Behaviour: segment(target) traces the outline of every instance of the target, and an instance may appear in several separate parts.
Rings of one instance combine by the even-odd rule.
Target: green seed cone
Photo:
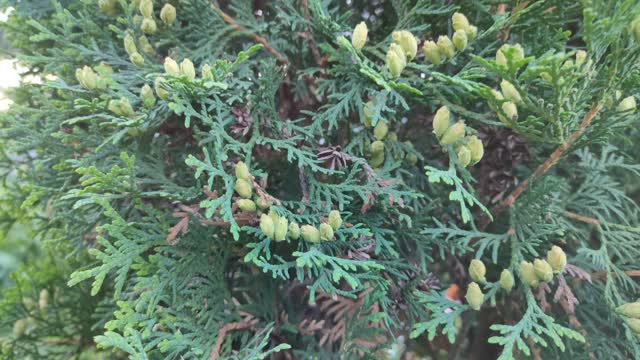
[[[152,89],[151,88],[148,84],[145,84],[141,89],[140,93],[140,97],[142,101],[144,107],[149,108],[153,107],[156,101],[156,99]]]
[[[250,180],[250,174],[249,170],[247,166],[244,162],[240,161],[236,163],[235,168],[235,174],[236,178],[248,181]]]
[[[320,236],[320,237],[322,241],[329,241],[333,240],[334,234],[333,228],[329,224],[325,223],[321,223],[319,228]]]
[[[360,50],[364,47],[367,39],[368,30],[367,26],[365,22],[360,22],[354,29],[352,34],[351,41],[352,44],[355,49]]]
[[[508,269],[504,269],[501,273],[500,280],[500,284],[501,288],[509,292],[513,288],[515,280],[512,274]]]
[[[441,55],[439,49],[437,45],[434,41],[426,41],[423,46],[423,52],[426,58],[433,64],[437,66],[440,65],[441,61]]]
[[[455,12],[452,17],[452,26],[454,30],[455,31],[462,30],[466,31],[470,24],[467,18],[464,14],[457,12]]]
[[[300,236],[300,228],[297,223],[293,222],[291,222],[289,226],[288,233],[289,237],[293,240],[297,240]]]
[[[311,225],[302,225],[301,230],[302,236],[305,241],[313,243],[317,243],[320,242],[320,233],[318,229]]]
[[[262,213],[260,220],[260,228],[263,233],[269,238],[274,238],[275,226],[273,219],[269,216]]]
[[[140,53],[136,52],[130,55],[130,60],[134,65],[139,66],[143,66],[144,64],[144,59],[142,55]]]
[[[124,46],[127,53],[127,54],[131,56],[132,54],[137,53],[137,48],[133,37],[128,33],[127,33],[124,38],[123,43],[124,41]]]
[[[467,34],[465,30],[458,30],[454,33],[453,38],[453,43],[458,51],[464,51],[466,48],[468,44],[468,38]]]
[[[454,45],[449,37],[445,36],[439,36],[437,43],[438,48],[440,54],[445,56],[448,59],[452,59],[455,54],[455,49]]]
[[[406,55],[403,49],[398,44],[392,43],[387,53],[386,58],[386,65],[390,73],[394,78],[398,78],[404,69],[406,65]]]
[[[379,120],[376,125],[374,129],[374,137],[378,140],[383,140],[388,133],[388,126],[385,121]]]
[[[471,152],[469,148],[465,145],[463,145],[458,148],[457,155],[460,166],[464,167],[468,166],[471,161]]]
[[[234,188],[237,193],[243,198],[247,199],[251,197],[252,193],[252,189],[250,183],[245,180],[241,179],[237,179]]]
[[[365,127],[366,128],[371,128],[372,126],[372,120],[375,114],[375,106],[373,102],[369,101],[365,105],[363,109],[363,112],[361,120]]]
[[[156,93],[159,98],[163,100],[167,100],[168,99],[170,95],[169,91],[161,87],[161,83],[166,79],[162,77],[157,77],[154,82],[154,88]]]
[[[534,270],[537,277],[542,281],[546,282],[550,282],[553,278],[553,270],[549,264],[546,260],[538,259],[534,259]]]
[[[640,319],[634,318],[626,318],[625,321],[630,328],[631,328],[634,333],[639,334],[640,334]]]
[[[140,28],[145,34],[150,35],[154,34],[157,30],[157,25],[155,21],[153,19],[149,18],[144,18],[141,23]]]
[[[180,71],[182,75],[186,77],[190,80],[194,80],[196,75],[194,64],[192,63],[190,59],[184,59],[181,64],[180,67]]]
[[[516,120],[518,117],[517,107],[513,102],[507,101],[502,104],[502,110],[509,120]]]
[[[434,133],[439,140],[449,127],[450,123],[450,114],[449,110],[447,106],[441,106],[437,111],[434,117],[433,123]]]
[[[517,104],[518,103],[522,101],[522,99],[519,93],[513,84],[506,80],[503,80],[500,85],[501,87],[502,93],[506,99],[507,99]]]
[[[180,68],[177,62],[171,58],[167,57],[164,62],[164,67],[165,71],[167,74],[176,75],[180,75]]]
[[[334,231],[338,229],[342,224],[342,219],[339,211],[337,210],[332,210],[329,215],[328,218],[328,223],[332,228]]]
[[[461,139],[465,136],[465,129],[466,127],[463,121],[459,121],[447,129],[447,130],[443,135],[440,141],[441,145],[448,145],[452,144]]]
[[[638,302],[624,304],[616,308],[616,312],[621,315],[628,317],[635,318],[639,318],[640,320],[640,301],[636,301]]]
[[[474,282],[469,284],[466,295],[465,297],[470,307],[474,310],[478,311],[481,307],[484,301],[484,295],[478,284]]]
[[[153,1],[151,0],[140,0],[139,10],[143,17],[148,18],[152,17],[153,13]]]
[[[249,199],[239,199],[237,202],[239,208],[244,211],[249,212],[255,212],[256,210],[256,206],[255,202]]]
[[[474,164],[478,163],[482,158],[484,154],[484,149],[483,145],[481,141],[477,136],[473,135],[468,137],[467,142],[467,146],[470,150],[471,154],[471,163]]]
[[[567,263],[566,253],[558,246],[553,246],[547,253],[547,261],[553,270],[554,273],[557,274],[562,273]]]
[[[520,275],[523,282],[527,283],[530,287],[536,288],[539,284],[539,280],[534,269],[534,265],[526,261],[522,261],[520,268]]]
[[[627,113],[631,113],[635,111],[636,107],[636,101],[634,96],[629,96],[625,98],[618,104],[618,105],[616,110],[620,112]]]
[[[173,23],[176,18],[176,11],[175,7],[170,4],[165,4],[161,10],[160,15],[160,17],[164,24],[169,25]]]
[[[417,53],[417,48],[418,44],[417,40],[414,35],[410,32],[405,30],[395,31],[392,34],[393,41],[397,44],[401,46],[408,60],[414,59]]]
[[[288,221],[287,219],[283,217],[279,217],[279,218],[275,224],[274,236],[274,240],[277,241],[285,241],[288,230]]]
[[[486,280],[485,276],[486,274],[486,268],[484,264],[481,260],[477,259],[473,259],[470,263],[468,271],[471,278],[474,282],[484,283]]]

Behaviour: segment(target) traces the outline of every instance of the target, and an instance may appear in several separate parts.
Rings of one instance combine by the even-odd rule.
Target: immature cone
[[[237,179],[234,187],[235,191],[243,198],[247,199],[251,197],[252,193],[252,189],[250,183],[245,180],[241,179]]]
[[[575,64],[577,67],[581,67],[585,62],[587,57],[587,55],[586,51],[582,50],[578,50],[576,54],[575,56],[576,56]]]
[[[180,75],[180,68],[177,62],[170,57],[166,57],[164,63],[164,68],[166,73],[173,75]]]
[[[77,79],[81,86],[87,89],[91,90],[97,88],[98,76],[90,67],[85,65],[82,69],[77,69],[75,74]]]
[[[165,4],[161,10],[160,15],[160,17],[164,24],[169,25],[173,23],[176,18],[176,11],[175,7],[170,4]]]
[[[625,98],[618,104],[617,109],[617,111],[625,113],[630,113],[635,111],[636,107],[636,101],[634,96],[629,96]]]
[[[632,33],[635,39],[635,41],[640,43],[640,18],[636,18],[636,19],[632,24]]]
[[[213,80],[213,75],[211,71],[211,68],[209,64],[204,64],[201,71],[202,78],[208,80]]]
[[[264,210],[268,209],[271,205],[271,201],[267,198],[265,196],[261,196],[255,200],[256,204],[259,209]]]
[[[484,301],[484,295],[481,290],[478,284],[474,282],[469,284],[465,298],[472,309],[478,311],[481,307]]]
[[[476,26],[472,25],[471,25],[467,28],[466,33],[469,41],[472,41],[476,39],[478,31],[478,29]]]
[[[156,101],[156,99],[151,88],[148,84],[145,84],[141,89],[140,93],[140,97],[142,101],[144,107],[149,108],[153,107]]]
[[[496,64],[501,67],[505,67],[505,69],[508,65],[507,59],[502,50],[502,48],[501,48],[497,50],[496,55]]]
[[[384,144],[383,142],[378,140],[373,142],[370,147],[371,151],[371,152],[373,155],[382,154],[384,153]]]
[[[394,78],[398,78],[404,69],[406,65],[406,55],[403,50],[398,44],[392,43],[387,53],[386,58],[386,65],[390,73]]]
[[[154,88],[157,95],[160,99],[165,100],[169,98],[170,94],[167,90],[161,87],[161,83],[166,79],[162,77],[157,77],[154,82]]]
[[[250,212],[255,212],[256,210],[256,206],[255,202],[249,199],[239,199],[237,202],[238,207],[243,211]]]
[[[24,319],[19,319],[14,323],[13,330],[13,335],[17,338],[18,338],[24,335],[26,331],[27,327],[27,321]]]
[[[626,318],[625,321],[634,333],[639,334],[640,334],[640,319],[634,318]]]
[[[418,42],[414,35],[410,32],[405,30],[395,31],[392,34],[393,41],[397,44],[401,46],[408,60],[412,60],[416,56],[417,52],[417,48]]]
[[[339,211],[337,210],[332,210],[329,214],[328,218],[328,222],[334,231],[338,229],[342,224],[342,219]]]
[[[153,1],[151,0],[140,0],[139,10],[143,17],[148,18],[152,17],[153,13]]]
[[[441,63],[441,55],[439,49],[437,45],[434,41],[428,40],[430,41],[426,41],[423,45],[423,52],[426,58],[433,64],[437,66]]]
[[[434,133],[438,139],[442,137],[442,135],[446,132],[449,127],[450,120],[450,114],[449,110],[447,106],[441,106],[437,111],[434,117],[433,123]]]
[[[136,52],[130,55],[130,60],[134,65],[139,66],[143,66],[144,64],[144,59],[142,55],[140,53]]]
[[[143,32],[148,35],[154,34],[157,30],[157,26],[156,21],[150,18],[143,18],[142,22],[140,27]]]
[[[455,32],[456,31],[461,30],[466,31],[470,25],[470,24],[467,18],[464,14],[457,12],[455,12],[452,17],[452,26]]]
[[[388,132],[388,126],[385,121],[379,120],[374,128],[374,137],[378,140],[383,140],[387,134]]]
[[[546,282],[550,282],[553,278],[553,270],[549,264],[546,260],[538,259],[534,259],[534,270],[537,277],[542,281]]]
[[[440,141],[441,145],[449,145],[461,139],[465,136],[465,125],[463,121],[458,121],[453,125],[447,129],[447,130],[443,135]]]
[[[509,292],[513,288],[514,284],[514,279],[512,274],[508,269],[504,269],[501,273],[500,278],[500,284],[501,288]]]
[[[469,268],[469,274],[472,280],[476,282],[482,283],[486,282],[486,277],[485,279],[486,272],[486,268],[484,264],[481,260],[477,259],[473,259],[470,263]]]
[[[368,30],[367,26],[365,22],[360,22],[354,29],[352,34],[351,41],[352,44],[355,49],[360,50],[364,47],[367,39]]]
[[[241,179],[248,181],[250,180],[250,174],[249,170],[247,166],[244,162],[240,161],[235,164],[235,174],[236,178]]]
[[[536,288],[539,284],[539,280],[534,269],[534,265],[526,261],[522,261],[520,268],[520,275],[523,282],[527,283],[530,287]]]
[[[322,241],[329,241],[333,240],[334,234],[333,228],[329,224],[325,223],[321,223],[319,229],[320,237]]]
[[[439,36],[437,43],[437,44],[440,54],[444,55],[446,58],[451,59],[455,54],[455,49],[454,45],[450,39],[446,36]]]
[[[101,12],[108,15],[116,15],[118,11],[118,4],[117,0],[99,0],[98,2],[98,6]]]
[[[143,52],[147,53],[148,54],[153,55],[156,53],[154,49],[145,35],[141,35],[138,39],[138,41]]]
[[[541,72],[539,75],[544,81],[549,82],[549,83],[553,81],[553,79],[552,75],[547,72]]]
[[[370,101],[365,104],[365,105],[363,109],[362,119],[361,119],[365,127],[366,128],[370,128],[372,125],[372,120],[375,114],[375,107],[374,102]]]
[[[373,154],[369,161],[369,165],[373,168],[377,168],[384,164],[385,156],[384,152],[380,152],[382,153]]]
[[[468,44],[468,38],[466,32],[463,30],[458,30],[454,33],[453,38],[453,43],[458,51],[464,51],[466,48]]]
[[[274,239],[276,241],[285,241],[288,230],[288,221],[287,219],[283,217],[279,217],[277,221],[275,222]]]
[[[474,164],[478,163],[482,158],[484,154],[484,149],[483,145],[481,141],[477,136],[473,135],[474,136],[469,136],[467,142],[467,146],[470,150],[471,156],[471,163]]]
[[[467,146],[463,145],[458,148],[457,155],[460,166],[465,167],[467,167],[471,161],[471,152],[470,150]]]
[[[502,104],[502,109],[505,114],[509,120],[516,120],[518,117],[517,107],[513,102],[507,101]]]
[[[506,99],[510,100],[516,104],[522,101],[522,99],[519,93],[513,84],[506,80],[502,80],[501,84],[500,84],[502,92],[502,93]]]
[[[567,263],[566,253],[559,247],[554,245],[547,253],[547,261],[553,270],[554,274],[558,274],[562,273]]]
[[[127,53],[127,54],[131,56],[132,54],[137,53],[137,49],[134,38],[128,33],[127,33],[124,38],[123,43],[124,41],[124,46]]]
[[[638,302],[624,304],[616,308],[616,312],[621,315],[628,317],[635,318],[640,318],[640,301],[636,301]]]
[[[127,117],[132,116],[135,114],[129,101],[126,97],[122,97],[118,100],[111,100],[108,105],[109,110],[113,112],[117,115]]]
[[[180,70],[181,74],[187,77],[188,79],[193,80],[195,79],[195,74],[196,76],[194,65],[191,61],[190,59],[184,59],[181,64],[180,66]]]
[[[300,236],[300,228],[297,223],[293,222],[292,221],[289,225],[288,232],[289,237],[293,240],[297,240]]]
[[[275,226],[273,219],[269,216],[265,214],[262,214],[260,220],[260,228],[263,233],[269,238],[274,238]]]
[[[318,229],[313,226],[309,225],[302,225],[301,230],[302,236],[305,241],[313,243],[317,243],[320,242],[320,233]]]

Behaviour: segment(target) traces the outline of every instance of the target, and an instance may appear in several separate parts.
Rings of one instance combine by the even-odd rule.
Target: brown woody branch
[[[227,14],[214,4],[211,4],[212,8],[219,13],[223,20],[231,26],[235,30],[247,34],[247,36],[259,43],[263,45],[265,49],[276,57],[283,64],[287,65],[290,63],[285,56],[279,52],[272,46],[268,42],[266,39],[254,33],[250,32],[250,30],[243,26],[237,23],[234,18]]]
[[[602,108],[603,105],[595,104],[585,116],[578,128],[571,134],[565,143],[557,147],[547,160],[543,163],[506,198],[493,208],[491,212],[495,217],[506,208],[512,206],[517,199],[528,187],[532,181],[546,173],[549,169],[553,167],[564,154],[584,132],[591,123],[595,117]]]

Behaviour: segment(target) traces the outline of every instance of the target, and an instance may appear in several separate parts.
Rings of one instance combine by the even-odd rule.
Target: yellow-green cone
[[[455,31],[462,30],[466,31],[469,28],[470,24],[467,18],[464,14],[457,12],[455,12],[452,17],[452,26],[454,30]]]
[[[365,22],[361,22],[354,28],[351,39],[352,44],[355,49],[360,50],[364,47],[367,38],[368,30],[367,26]]]
[[[388,132],[388,126],[385,121],[379,120],[374,128],[374,137],[378,140],[382,140],[384,139]]]
[[[332,210],[329,215],[328,218],[328,222],[334,231],[338,229],[342,224],[342,219],[339,211],[337,210]]]
[[[444,56],[448,59],[452,59],[455,54],[455,49],[454,45],[449,37],[445,36],[439,36],[437,43],[438,49],[439,49],[439,53]]]
[[[154,34],[157,30],[157,25],[155,21],[153,19],[149,18],[144,18],[142,21],[140,28],[145,34],[150,35]]]
[[[458,51],[464,51],[466,48],[468,44],[468,37],[465,31],[463,30],[458,30],[454,33],[453,38],[453,43]]]
[[[530,287],[536,288],[539,284],[539,280],[534,269],[534,265],[531,263],[526,261],[522,261],[520,267],[520,275],[523,282],[527,283]]]
[[[630,328],[631,328],[634,333],[639,334],[640,334],[640,319],[634,318],[626,318],[625,321]]]
[[[547,253],[547,261],[553,270],[554,273],[557,274],[562,273],[567,263],[566,253],[559,247],[554,245]]]
[[[477,136],[473,135],[468,137],[467,142],[467,146],[470,150],[471,156],[471,163],[474,164],[478,163],[482,158],[484,154],[484,149],[483,145],[481,141]]]
[[[193,64],[190,59],[186,58],[182,62],[180,66],[180,70],[181,74],[188,78],[190,80],[194,80],[196,75],[195,69]]]
[[[287,219],[283,217],[279,217],[277,221],[275,222],[274,239],[276,241],[285,241],[288,230],[288,221]]]
[[[43,310],[47,308],[49,303],[49,293],[47,289],[42,289],[39,294],[39,296],[38,305],[41,310]]]
[[[625,98],[624,98],[618,105],[616,110],[619,112],[628,113],[634,112],[636,108],[636,101],[634,96],[629,96]]]
[[[149,108],[153,107],[156,101],[153,91],[149,85],[145,84],[141,89],[140,96],[141,99],[144,107]]]
[[[176,75],[180,75],[180,68],[177,62],[170,57],[167,57],[164,62],[164,67],[165,71],[167,74]]]
[[[239,208],[244,211],[249,212],[255,212],[256,210],[256,206],[255,202],[249,199],[239,199],[237,202]]]
[[[288,233],[289,237],[293,240],[297,240],[300,236],[300,228],[297,223],[293,222],[292,221],[289,225]]]
[[[366,128],[370,128],[372,125],[372,120],[375,114],[375,106],[373,102],[369,101],[365,105],[363,109],[362,120],[363,123]]]
[[[550,282],[553,278],[553,270],[549,264],[546,260],[538,259],[534,259],[534,270],[536,275],[539,280],[546,282]]]
[[[450,113],[448,107],[442,105],[437,111],[434,117],[433,123],[434,133],[439,140],[446,131],[449,127],[450,121]]]
[[[317,243],[320,242],[320,233],[318,229],[313,226],[309,225],[302,225],[301,230],[302,236],[305,241],[313,243]]]
[[[426,41],[423,45],[423,52],[425,56],[432,64],[437,65],[435,66],[440,65],[441,61],[441,55],[439,49],[437,45],[434,41],[428,40],[430,41]]]
[[[141,35],[138,39],[138,41],[143,52],[144,52],[150,55],[155,55],[156,53],[154,49],[145,35]]]
[[[465,125],[463,121],[459,121],[447,129],[447,130],[443,135],[440,141],[441,145],[448,145],[452,144],[461,139],[465,136]]]
[[[400,45],[392,43],[387,53],[386,58],[386,65],[390,73],[394,78],[398,78],[404,69],[406,65],[406,55],[404,51]]]
[[[124,46],[127,53],[127,54],[131,56],[132,54],[137,53],[137,48],[133,37],[128,33],[127,33],[124,38],[123,43],[124,41]]]
[[[170,4],[165,4],[161,10],[160,15],[160,17],[164,24],[169,25],[173,23],[176,18],[176,11],[175,7]]]
[[[635,318],[640,318],[640,301],[636,301],[636,302],[624,304],[616,308],[616,312],[621,315],[628,317]]]
[[[394,42],[402,47],[404,53],[408,60],[412,60],[416,56],[417,52],[417,48],[418,42],[414,35],[410,32],[405,30],[399,31],[393,31],[392,36]]]
[[[247,166],[244,162],[240,161],[236,163],[235,168],[235,172],[236,178],[241,179],[248,181],[250,180],[250,174],[249,170]]]
[[[262,213],[260,220],[260,228],[263,233],[269,238],[273,238],[274,237],[275,225],[273,220],[270,216],[263,214]]]
[[[320,236],[320,237],[322,241],[329,241],[333,240],[334,234],[333,228],[329,224],[325,223],[321,223],[319,228]]]
[[[469,305],[472,309],[476,311],[480,309],[484,301],[484,295],[478,284],[474,282],[469,284],[466,295],[465,297]]]
[[[384,152],[384,147],[385,147],[383,142],[379,140],[372,142],[370,149],[371,147],[371,153],[375,155],[378,154],[383,154]]]
[[[502,80],[501,84],[500,84],[502,92],[505,98],[517,104],[518,103],[522,101],[522,99],[519,93],[513,84],[506,80]]]
[[[518,118],[518,114],[517,107],[513,102],[507,101],[502,104],[502,109],[505,114],[510,121],[516,120]]]
[[[140,53],[136,52],[130,55],[130,60],[134,65],[139,66],[143,66],[144,64],[144,59],[142,55]]]
[[[247,199],[251,197],[252,193],[252,189],[250,183],[245,180],[241,179],[237,179],[234,187],[235,191],[243,198]]]
[[[143,17],[148,18],[152,17],[153,13],[153,1],[151,0],[140,0],[139,10]]]
[[[474,282],[477,282],[482,283],[486,282],[486,268],[484,264],[481,260],[477,259],[473,259],[470,263],[468,271],[471,278]]]
[[[163,100],[167,100],[169,98],[170,94],[167,90],[161,87],[161,83],[166,79],[162,77],[157,77],[154,82],[154,88],[156,93],[159,98]]]
[[[460,166],[465,167],[466,167],[470,164],[471,160],[471,152],[469,148],[465,145],[462,145],[458,148],[457,153],[458,159]]]
[[[514,285],[514,278],[512,274],[508,269],[504,269],[501,273],[500,280],[500,284],[501,288],[507,291],[511,291]]]

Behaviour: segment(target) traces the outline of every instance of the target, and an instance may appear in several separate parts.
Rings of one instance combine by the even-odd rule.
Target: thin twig
[[[282,63],[288,66],[289,62],[286,57],[269,44],[266,39],[252,32],[244,26],[237,24],[234,18],[227,14],[214,4],[211,4],[212,8],[219,13],[223,20],[231,26],[235,30],[240,32],[245,33],[251,38],[257,42],[263,45],[265,49],[275,56],[281,63]]]
[[[543,163],[506,198],[493,208],[491,212],[495,218],[497,215],[505,209],[513,205],[516,200],[528,187],[532,181],[546,173],[549,169],[555,165],[562,156],[584,132],[602,108],[603,105],[595,104],[585,116],[583,120],[576,130],[569,137],[565,143],[557,147],[547,160]]]
[[[562,215],[568,218],[590,224],[599,227],[603,225],[607,227],[619,229],[630,232],[640,233],[640,227],[636,227],[619,224],[606,222],[603,222],[597,219],[585,216],[567,211],[563,211]]]

